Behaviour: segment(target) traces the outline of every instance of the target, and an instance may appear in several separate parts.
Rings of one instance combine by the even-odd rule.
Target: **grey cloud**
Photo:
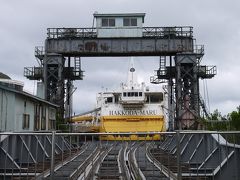
[[[34,90],[34,82],[31,82],[23,77],[23,68],[26,66],[32,66],[37,65],[34,55],[34,46],[43,45],[46,37],[47,28],[52,27],[92,27],[92,15],[95,10],[101,13],[136,12],[146,12],[145,26],[174,26],[189,25],[194,27],[194,36],[197,40],[197,44],[205,44],[205,55],[203,58],[203,64],[218,65],[218,73],[217,77],[209,81],[208,87],[211,101],[211,107],[217,108],[224,113],[235,109],[236,105],[240,103],[238,92],[240,92],[239,80],[238,75],[240,71],[240,63],[238,55],[240,48],[239,42],[240,38],[240,12],[239,14],[240,1],[234,0],[230,1],[226,0],[198,0],[194,1],[188,0],[171,0],[167,1],[145,0],[101,0],[73,0],[69,1],[57,0],[37,0],[33,1],[29,0],[13,0],[9,1],[2,1],[0,9],[0,71],[1,71],[19,80],[24,81],[27,89]],[[117,87],[120,83],[126,79],[126,71],[128,67],[128,63],[127,58],[99,58],[82,58],[82,66],[86,76],[83,81],[73,82],[78,87],[74,99],[76,103],[74,109],[75,112],[94,107],[96,94],[103,87],[111,89]],[[138,67],[139,76],[149,83],[149,76],[154,75],[154,70],[158,68],[158,58],[148,57],[139,57],[136,64]],[[152,86],[155,88],[159,86]]]

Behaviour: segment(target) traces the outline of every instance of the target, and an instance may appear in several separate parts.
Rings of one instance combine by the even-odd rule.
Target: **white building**
[[[0,132],[15,132],[38,131],[45,131],[52,130],[56,129],[56,111],[57,105],[51,103],[47,101],[35,96],[23,91],[23,83],[9,79],[0,79]]]
[[[135,13],[115,14],[103,14],[93,13],[95,20],[96,18],[96,22],[97,34],[98,38],[108,38],[115,37],[113,38],[120,37],[142,37],[142,25],[144,22],[145,13]]]

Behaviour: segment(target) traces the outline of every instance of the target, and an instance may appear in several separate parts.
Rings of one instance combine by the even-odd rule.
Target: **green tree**
[[[236,111],[234,111],[229,114],[231,125],[231,129],[234,130],[240,130],[240,106],[238,106]]]
[[[210,120],[217,120],[222,119],[221,111],[220,113],[218,109],[216,109],[213,111],[214,112],[210,114]]]

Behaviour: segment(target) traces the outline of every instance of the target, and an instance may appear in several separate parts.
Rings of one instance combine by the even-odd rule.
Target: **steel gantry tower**
[[[71,57],[69,56],[65,56],[61,54],[53,53],[47,53],[44,51],[44,47],[35,47],[35,56],[39,62],[39,67],[24,67],[24,76],[32,80],[38,80],[42,81],[38,83],[37,92],[38,96],[58,105],[59,105],[58,117],[63,120],[65,116],[66,117],[71,117],[71,107],[72,103],[71,100],[71,96],[74,90],[73,81],[76,80],[82,80],[83,76],[83,72],[81,69],[81,61],[80,57],[75,56]]]
[[[199,78],[210,78],[214,76],[215,72],[215,67],[212,69],[206,66],[200,66],[200,62],[204,52],[202,46],[196,46],[193,35],[193,28],[189,26],[173,27],[143,27],[141,23],[144,23],[145,13],[130,13],[126,14],[95,14],[97,28],[48,28],[44,51],[37,50],[36,57],[41,60],[40,67],[25,68],[25,76],[30,79],[41,79],[44,92],[44,98],[60,105],[60,110],[62,117],[67,108],[64,104],[64,99],[71,93],[72,81],[82,79],[82,72],[80,64],[80,57],[86,57],[109,56],[113,57],[120,56],[160,56],[160,65],[156,76],[151,77],[151,83],[169,82],[169,95],[173,114],[172,119],[174,118],[176,123],[175,128],[182,129],[196,129],[196,123],[199,118]],[[169,68],[166,63],[168,58],[170,63]],[[120,24],[123,27],[116,27]],[[121,18],[123,23],[120,22]]]
[[[203,46],[195,46],[196,48],[193,52],[181,53],[177,53],[172,59],[172,56],[169,57],[169,63],[166,62],[167,56],[160,56],[160,63],[159,68],[156,72],[156,75],[151,77],[150,80],[151,82],[156,84],[163,83],[168,83],[168,97],[169,119],[170,123],[168,124],[170,129],[199,129],[200,113],[200,108],[202,107],[204,112],[205,110],[206,112],[203,100],[200,98],[199,87],[199,79],[208,79],[214,77],[216,74],[216,66],[206,66],[200,65],[201,60],[204,54],[204,50]]]

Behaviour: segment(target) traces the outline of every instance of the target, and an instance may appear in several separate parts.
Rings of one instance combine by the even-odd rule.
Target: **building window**
[[[115,19],[113,18],[103,18],[102,21],[102,27],[114,27],[115,25]]]
[[[54,126],[56,126],[55,122],[57,121],[50,119],[49,118],[48,128],[49,130],[53,130],[57,128]]]
[[[30,115],[28,114],[23,114],[23,121],[22,128],[25,129],[29,129],[30,117]]]
[[[56,129],[56,109],[53,108],[49,108],[49,114],[48,112],[49,117],[48,128],[50,130]]]
[[[137,18],[124,18],[123,21],[123,26],[137,26]]]
[[[46,130],[46,107],[43,106],[42,108],[42,112],[41,125],[41,130]]]
[[[34,130],[39,130],[40,126],[40,106],[39,105],[35,105],[35,109],[34,122]]]

